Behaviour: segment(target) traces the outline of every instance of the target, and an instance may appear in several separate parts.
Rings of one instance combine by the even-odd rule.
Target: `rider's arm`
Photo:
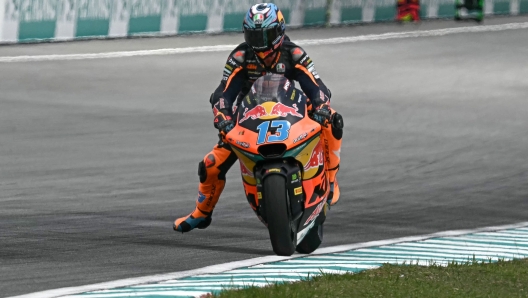
[[[211,97],[210,101],[212,106],[213,112],[215,116],[219,110],[225,110],[231,117],[232,106],[237,96],[243,87],[246,81],[245,74],[243,67],[245,52],[242,50],[235,49],[229,56],[225,65],[221,82]]]
[[[291,49],[292,59],[294,63],[296,71],[295,78],[299,83],[301,88],[311,101],[315,108],[323,103],[329,104],[330,92],[320,78],[315,68],[312,60],[301,47],[295,47]]]

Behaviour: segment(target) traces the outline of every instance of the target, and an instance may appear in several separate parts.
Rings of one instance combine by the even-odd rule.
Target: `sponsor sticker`
[[[302,194],[303,190],[302,192],[302,187],[298,187],[294,189],[294,195],[298,195]]]
[[[240,162],[241,174],[243,176],[245,176],[254,177],[254,176],[251,170],[247,168],[245,164],[242,162]]]
[[[262,193],[261,192],[257,192],[257,197],[258,199],[262,199]]]
[[[246,107],[243,111],[242,116],[239,120],[239,124],[249,119],[254,120],[264,117],[268,117],[264,119],[272,119],[278,117],[286,117],[290,115],[300,118],[303,118],[303,115],[298,112],[297,104],[293,104],[289,106],[282,103],[266,102],[264,104],[258,105],[250,109]],[[261,100],[265,100],[262,97]]]
[[[310,224],[299,232],[297,234],[297,244],[298,244],[303,240],[307,233],[311,230],[315,223],[315,221],[312,221]]]
[[[324,199],[316,208],[310,216],[306,221],[304,224],[305,225],[307,225],[309,222],[314,220],[320,213],[323,209],[326,204],[326,199]]]
[[[290,107],[281,103],[276,103],[271,110],[269,114],[270,116],[274,116],[276,115],[280,117],[287,117],[285,116],[290,115],[301,118],[304,116],[302,114],[298,113],[298,109],[296,104],[294,104]]]
[[[206,197],[203,193],[202,194],[199,190],[198,195],[197,201],[200,203],[202,203],[206,198]]]
[[[207,201],[206,205],[209,206],[211,205],[211,203],[216,191],[216,186],[213,184],[210,194],[210,196],[208,200]]]
[[[285,87],[283,87],[286,92],[290,87],[291,85],[290,81],[287,81],[284,86]]]
[[[312,65],[308,67],[308,70],[311,72],[315,79],[319,79],[320,78],[316,70],[315,71],[315,67],[312,63]]]
[[[309,135],[306,133],[304,133],[300,135],[295,139],[294,140],[293,142],[294,144],[306,138]]]
[[[250,119],[254,120],[266,115],[267,115],[267,113],[264,107],[260,105],[258,105],[251,109],[248,109],[247,106],[244,110],[243,116],[239,121],[239,123],[242,123],[247,120]]]
[[[284,73],[285,71],[285,64],[281,63],[278,63],[276,67],[277,72],[280,73]]]
[[[263,23],[264,19],[264,15],[260,14],[256,14],[253,16],[253,20],[256,25],[261,25]]]
[[[315,146],[315,147],[312,152],[310,159],[306,164],[304,168],[306,172],[307,171],[310,170],[314,168],[317,168],[323,165],[324,163],[323,148],[321,143],[320,143]]]
[[[237,146],[238,145],[245,148],[249,148],[250,147],[249,143],[246,142],[242,142],[238,140],[236,142]]]

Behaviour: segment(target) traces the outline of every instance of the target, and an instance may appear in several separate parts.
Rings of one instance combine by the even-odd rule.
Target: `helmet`
[[[253,6],[249,9],[244,19],[243,26],[245,41],[255,52],[260,59],[264,59],[275,53],[282,44],[285,34],[285,21],[283,15],[276,5],[271,3],[261,3]]]

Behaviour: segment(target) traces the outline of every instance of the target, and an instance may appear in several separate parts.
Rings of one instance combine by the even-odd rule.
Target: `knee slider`
[[[199,180],[200,178],[200,183],[204,183],[206,181],[207,177],[207,173],[205,164],[203,160],[199,162],[198,172]]]
[[[340,114],[336,112],[332,117],[331,121],[332,131],[332,135],[338,140],[340,140],[342,137],[343,133],[343,129],[344,125],[343,118]]]

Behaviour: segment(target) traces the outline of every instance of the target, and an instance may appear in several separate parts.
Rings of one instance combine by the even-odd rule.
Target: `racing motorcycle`
[[[326,203],[329,192],[329,182],[326,172],[321,129],[321,125],[308,117],[307,105],[307,97],[282,75],[267,75],[259,78],[253,85],[250,91],[239,104],[236,114],[237,120],[234,128],[223,138],[238,156],[243,184],[247,200],[257,216],[268,229],[273,250],[278,255],[289,256],[296,252],[308,254],[317,249],[323,240],[323,224],[326,218],[327,205]]]

